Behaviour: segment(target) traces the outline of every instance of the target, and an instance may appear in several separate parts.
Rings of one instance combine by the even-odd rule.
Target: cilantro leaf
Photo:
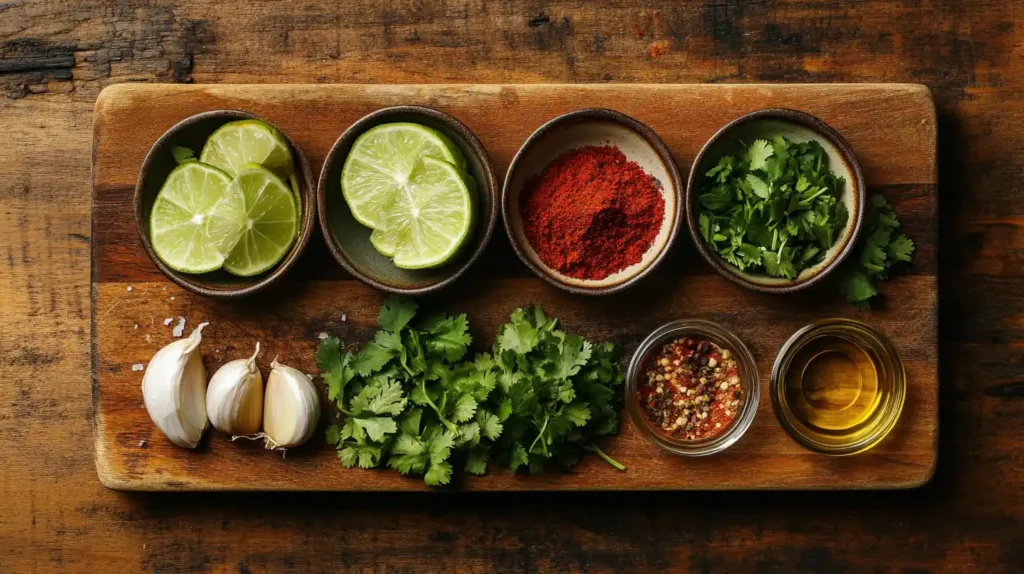
[[[378,315],[378,322],[383,329],[394,333],[398,332],[415,316],[418,306],[415,302],[409,299],[398,297],[389,297],[381,308]]]
[[[486,473],[488,459],[490,458],[490,449],[484,445],[476,445],[471,448],[467,454],[465,466],[465,470],[470,473],[478,475],[482,475]]]
[[[401,384],[395,381],[387,381],[374,384],[367,384],[351,402],[351,411],[357,414],[365,412],[380,415],[388,414],[396,417],[405,409],[407,402]]]
[[[342,348],[340,340],[336,337],[328,337],[320,342],[315,353],[315,361],[328,388],[328,399],[333,400],[343,398],[344,388],[356,374],[352,365],[354,356],[350,353],[342,354]]]
[[[438,354],[443,354],[450,362],[458,361],[465,355],[466,351],[472,340],[468,330],[468,323],[465,313],[454,317],[447,317],[437,322],[423,337],[423,342],[427,349]]]
[[[749,173],[746,176],[746,180],[754,194],[763,199],[767,199],[770,195],[770,189],[768,183],[755,174]]]
[[[172,146],[171,152],[177,164],[182,164],[197,161],[193,150],[189,148],[181,146]]]
[[[539,331],[527,318],[524,309],[517,309],[512,315],[509,322],[502,326],[496,345],[499,352],[504,351],[510,351],[520,354],[530,353],[539,341]]]
[[[370,440],[377,442],[381,441],[387,434],[393,434],[397,432],[397,426],[394,420],[388,417],[372,417],[368,418],[352,418],[353,423],[365,431]]]
[[[774,152],[772,144],[765,140],[760,139],[754,141],[748,150],[747,155],[750,170],[752,171],[765,169],[766,165],[766,161]]]

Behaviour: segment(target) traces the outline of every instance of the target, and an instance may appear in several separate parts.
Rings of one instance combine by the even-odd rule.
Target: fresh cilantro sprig
[[[620,367],[618,349],[611,343],[593,344],[581,337],[558,329],[556,320],[546,316],[540,307],[532,306],[514,311],[508,323],[501,327],[493,351],[498,369],[498,388],[489,401],[504,429],[494,448],[496,459],[514,471],[524,468],[537,473],[552,464],[566,468],[576,464],[584,450],[592,451],[620,470],[626,469],[602,452],[594,443],[598,438],[618,432],[618,410],[624,376]]]
[[[753,142],[741,154],[723,156],[716,165],[705,174],[706,179],[699,196],[701,211],[698,219],[700,234],[707,245],[729,263],[742,270],[765,273],[770,276],[793,279],[804,269],[821,262],[846,224],[850,214],[841,199],[846,180],[832,173],[828,166],[828,156],[818,141],[794,142],[777,135],[771,141],[760,139]]]
[[[912,240],[902,233],[897,234],[900,225],[891,206],[882,195],[871,196],[864,218],[861,239],[859,243],[859,256],[844,263],[843,271],[841,275],[840,289],[845,296],[847,301],[864,310],[870,309],[870,299],[879,293],[875,285],[876,282],[887,278],[891,267],[900,262],[910,262],[915,246]]]
[[[329,444],[336,445],[341,463],[347,467],[371,468],[386,465],[404,474],[422,475],[428,485],[449,484],[457,457],[467,472],[483,475],[493,458],[515,470],[523,468],[538,472],[553,461],[564,467],[572,467],[585,449],[624,470],[593,443],[597,438],[617,432],[619,396],[623,378],[616,347],[610,343],[594,345],[579,336],[565,333],[537,307],[516,310],[500,330],[492,355],[485,353],[468,360],[467,353],[471,341],[466,316],[417,315],[417,305],[409,300],[390,298],[377,316],[381,329],[357,354],[345,350],[339,339],[330,336],[319,343],[315,358],[328,392],[342,417],[326,431]]]

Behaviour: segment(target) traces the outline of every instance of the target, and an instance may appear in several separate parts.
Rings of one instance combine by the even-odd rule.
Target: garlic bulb
[[[263,380],[255,362],[261,346],[257,341],[255,353],[248,359],[239,359],[228,362],[221,366],[211,378],[206,394],[206,409],[211,424],[219,431],[234,435],[249,435],[259,431],[263,414]]]
[[[298,370],[279,363],[275,360],[271,365],[272,369],[267,380],[264,403],[264,419],[263,423],[266,446],[272,449],[285,449],[301,445],[309,439],[316,430],[321,411],[319,394],[309,377]]]
[[[142,390],[145,406],[155,425],[176,445],[187,448],[196,448],[208,425],[206,407],[207,372],[202,362],[199,347],[202,339],[201,331],[209,323],[200,323],[188,338],[172,342],[161,349],[154,355],[146,368],[142,383]]]

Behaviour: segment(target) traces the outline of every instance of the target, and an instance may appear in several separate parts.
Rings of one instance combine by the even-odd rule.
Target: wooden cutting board
[[[243,301],[216,301],[188,294],[165,279],[148,259],[135,232],[132,210],[133,187],[146,152],[165,130],[190,115],[214,109],[244,109],[276,123],[303,149],[317,175],[337,135],[364,114],[389,105],[418,104],[450,112],[475,132],[487,149],[500,179],[525,137],[546,120],[579,107],[608,107],[625,113],[651,126],[670,147],[684,176],[703,143],[722,125],[741,114],[763,107],[794,107],[822,118],[847,138],[861,162],[870,190],[886,194],[917,247],[913,264],[883,286],[885,304],[867,313],[852,308],[827,284],[795,296],[772,296],[746,291],[719,276],[701,260],[684,230],[667,262],[641,284],[618,295],[591,299],[566,294],[533,277],[514,255],[500,225],[487,254],[465,278],[433,302],[452,312],[468,312],[476,340],[486,346],[514,308],[536,301],[569,329],[594,339],[614,339],[630,353],[647,333],[672,318],[697,317],[720,322],[745,340],[757,358],[762,388],[759,412],[749,432],[727,452],[701,459],[675,457],[647,443],[625,419],[621,434],[601,446],[629,469],[620,473],[591,455],[571,472],[522,477],[498,469],[485,476],[458,479],[457,489],[484,490],[838,489],[909,488],[928,482],[936,465],[938,428],[936,115],[930,92],[920,85],[360,85],[188,86],[123,84],[105,89],[96,103],[94,120],[93,193],[92,341],[96,460],[100,480],[110,488],[134,490],[425,490],[423,482],[388,470],[343,469],[320,431],[311,442],[282,456],[253,444],[231,443],[226,435],[209,434],[196,452],[176,448],[153,426],[143,406],[140,388],[143,372],[133,371],[173,338],[165,318],[186,318],[186,333],[205,320],[203,358],[211,374],[226,360],[247,356],[258,339],[264,348],[260,361],[265,375],[271,358],[315,374],[313,354],[319,332],[331,332],[354,344],[374,335],[376,313],[385,296],[348,277],[330,257],[318,234],[288,285],[278,291]],[[804,323],[829,316],[856,317],[888,333],[906,363],[908,390],[903,416],[890,436],[872,451],[852,457],[831,458],[809,452],[792,440],[776,421],[768,392],[770,368],[783,342]]]

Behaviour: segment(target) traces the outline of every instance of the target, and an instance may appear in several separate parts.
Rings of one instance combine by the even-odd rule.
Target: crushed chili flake
[[[735,418],[742,404],[744,391],[737,362],[731,352],[709,341],[689,338],[679,338],[665,344],[648,362],[639,389],[641,410],[651,423],[664,434],[677,439],[690,440],[710,439],[724,432]]]

